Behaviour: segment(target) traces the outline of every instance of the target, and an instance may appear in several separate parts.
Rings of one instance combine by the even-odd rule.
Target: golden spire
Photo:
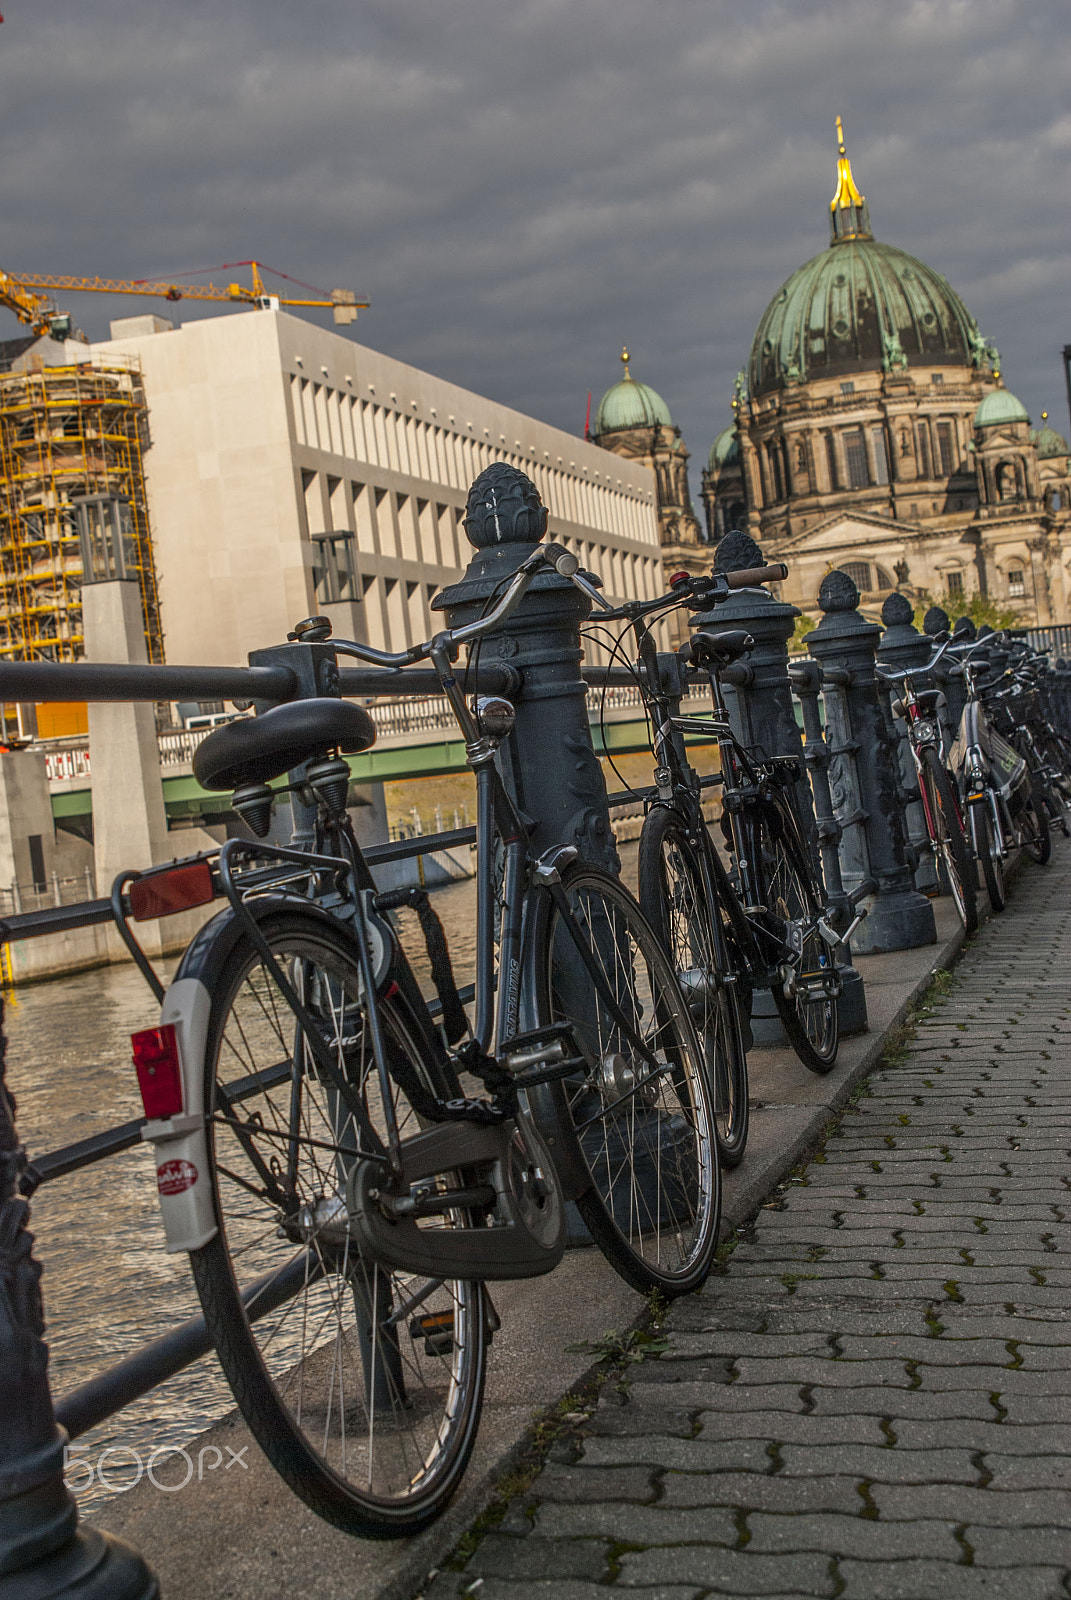
[[[838,147],[837,186],[835,194],[830,204],[832,235],[834,241],[870,235],[869,215],[866,200],[855,183],[849,158],[847,157],[841,117],[837,116],[836,121]]]
[[[620,359],[624,367],[624,380],[630,380],[629,364],[631,357],[626,344],[622,349]]]

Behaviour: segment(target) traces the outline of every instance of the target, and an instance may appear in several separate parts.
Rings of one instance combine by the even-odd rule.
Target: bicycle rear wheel
[[[936,832],[934,845],[947,877],[951,895],[967,934],[975,932],[978,926],[976,879],[972,872],[969,849],[959,808],[954,795],[949,774],[935,749],[928,747],[924,750],[923,782],[927,785],[927,797]]]
[[[832,953],[814,927],[822,908],[818,890],[796,840],[788,838],[780,813],[764,809],[756,822],[745,823],[740,832],[752,840],[759,898],[765,910],[759,913],[760,927],[780,944],[784,953],[774,964],[792,976],[772,983],[772,997],[787,1038],[802,1063],[817,1074],[828,1072],[835,1064],[839,1043],[839,1019],[837,999],[822,988],[833,967]],[[801,947],[797,953],[789,944],[798,929]]]
[[[349,1533],[390,1538],[414,1532],[439,1514],[456,1487],[474,1444],[483,1390],[487,1333],[484,1294],[477,1282],[428,1282],[360,1258],[350,1232],[345,1183],[358,1151],[369,1149],[355,1117],[319,1070],[257,948],[221,920],[219,962],[208,953],[199,964],[212,994],[205,1063],[205,1099],[218,1235],[191,1256],[191,1266],[217,1354],[246,1421],[273,1466],[313,1511]],[[353,941],[324,915],[279,911],[259,924],[275,965],[294,984],[377,1135],[385,1126]],[[427,1054],[400,998],[380,1004],[401,1135],[416,1133],[419,1119],[400,1082],[409,1082],[414,1096],[458,1092]],[[432,1222],[448,1228],[457,1217]]]
[[[988,799],[983,797],[968,804],[968,815],[972,847],[976,858],[980,863],[990,904],[993,911],[999,913],[1005,908],[1006,900],[1002,857],[996,843]]]
[[[587,1064],[576,1075],[533,1094],[532,1105],[551,1142],[560,1170],[569,1174],[578,1208],[594,1240],[622,1277],[642,1294],[655,1289],[671,1299],[702,1284],[712,1264],[720,1217],[720,1173],[712,1091],[703,1065],[701,1047],[667,954],[635,901],[618,881],[583,864],[563,874],[560,901],[541,889],[531,901],[526,968],[529,1001],[538,1023],[569,1021]]]
[[[1019,820],[1019,842],[1030,858],[1040,865],[1046,865],[1051,857],[1052,846],[1051,835],[1043,805],[1038,796],[1036,787],[1032,782],[1032,791]]]
[[[716,886],[704,870],[699,851],[689,838],[684,818],[666,806],[656,806],[644,821],[638,849],[639,904],[670,954],[703,1049],[708,1079],[713,1088],[719,1150],[723,1164],[733,1168],[744,1158],[749,1122],[747,1062],[742,1033],[737,973],[731,971]]]

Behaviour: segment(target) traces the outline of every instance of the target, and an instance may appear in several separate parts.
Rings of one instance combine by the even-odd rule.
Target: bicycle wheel
[[[205,1099],[218,1235],[190,1259],[214,1347],[242,1413],[270,1462],[313,1511],[347,1532],[380,1538],[410,1534],[438,1515],[456,1487],[472,1450],[481,1406],[487,1336],[485,1300],[479,1283],[424,1281],[359,1258],[350,1235],[345,1190],[359,1140],[357,1120],[318,1069],[259,953],[241,933],[222,962],[202,959],[212,994],[205,1063]],[[383,1110],[362,1001],[363,988],[351,940],[325,917],[299,912],[276,912],[259,924],[277,968],[291,979],[365,1110],[372,1130],[384,1129]],[[397,998],[379,1008],[392,1072],[425,1092],[449,1092]],[[417,1131],[417,1113],[396,1079],[393,1100],[402,1137]],[[234,939],[225,922],[218,932],[224,949]]]
[[[995,839],[992,817],[990,813],[988,799],[983,798],[968,804],[968,815],[972,847],[976,858],[980,863],[991,908],[996,914],[1004,910],[1006,902],[1003,861]]]
[[[771,808],[762,812],[757,822],[746,822],[740,833],[752,840],[760,904],[765,908],[759,915],[759,928],[776,941],[775,959],[770,964],[793,977],[774,981],[771,990],[781,1024],[800,1061],[818,1075],[829,1071],[835,1063],[839,1044],[839,1022],[837,998],[824,992],[822,985],[832,966],[832,954],[813,924],[822,911],[818,889],[795,841],[787,839],[781,814]],[[801,950],[792,949],[793,930],[799,930]]]
[[[698,847],[689,840],[684,819],[666,806],[657,806],[646,817],[639,841],[638,880],[640,906],[668,949],[703,1049],[708,1081],[712,1085],[720,1155],[724,1166],[736,1167],[744,1156],[749,1124],[747,1061],[743,1042],[737,974],[731,971],[716,886],[704,871]]]
[[[935,749],[929,747],[924,750],[924,765],[923,780],[928,786],[928,800],[937,836],[933,843],[948,880],[951,895],[967,933],[974,933],[978,926],[977,895],[963,823],[953,792],[948,772]]]
[[[1046,865],[1051,857],[1052,846],[1051,835],[1044,809],[1038,798],[1036,788],[1032,782],[1031,797],[1026,803],[1019,822],[1019,842],[1030,858],[1040,865]]]
[[[560,902],[542,890],[531,900],[526,965],[528,1001],[538,1022],[569,1021],[588,1065],[585,1070],[532,1096],[533,1109],[550,1136],[560,1169],[569,1172],[576,1204],[593,1238],[620,1275],[641,1294],[656,1289],[671,1298],[696,1289],[710,1272],[720,1219],[720,1172],[712,1094],[695,1030],[663,946],[632,896],[614,878],[581,864],[563,875]]]

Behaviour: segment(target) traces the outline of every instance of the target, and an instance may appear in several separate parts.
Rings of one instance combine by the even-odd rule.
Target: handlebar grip
[[[539,552],[546,563],[552,567],[563,577],[571,577],[579,570],[579,560],[574,554],[560,545],[551,543],[541,546]]]
[[[783,579],[788,576],[788,566],[782,562],[774,562],[758,568],[732,572],[723,575],[730,590],[760,586],[766,583]]]

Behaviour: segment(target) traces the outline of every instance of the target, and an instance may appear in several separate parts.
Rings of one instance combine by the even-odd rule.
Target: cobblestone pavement
[[[593,1414],[555,1447],[551,1460],[460,1572],[442,1572],[425,1590],[426,1600],[472,1594],[483,1600],[599,1600],[608,1585],[637,1600],[696,1600],[705,1595],[947,1600],[978,1596],[1036,1600],[1071,1596],[1071,1080],[1071,846],[1044,869],[1026,866],[1002,917],[992,919],[965,953],[947,994],[922,1020],[902,1059],[881,1067],[812,1162],[762,1210],[720,1275],[668,1314],[666,1353],[629,1368],[624,1395],[608,1383]]]

